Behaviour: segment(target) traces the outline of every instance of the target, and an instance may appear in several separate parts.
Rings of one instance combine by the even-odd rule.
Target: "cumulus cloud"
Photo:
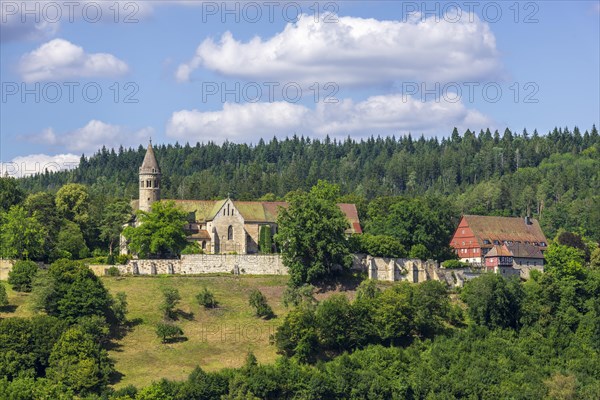
[[[110,124],[97,120],[91,120],[84,126],[75,130],[62,134],[56,134],[52,128],[48,128],[36,135],[27,136],[23,139],[33,142],[66,149],[72,152],[92,154],[103,146],[109,148],[118,147],[120,144],[126,147],[139,145],[139,143],[146,142],[155,131],[150,127],[146,127],[137,131],[133,131],[123,126]]]
[[[2,176],[6,175],[17,178],[34,175],[39,173],[43,173],[47,170],[53,172],[75,168],[79,163],[79,156],[73,154],[68,153],[64,154],[51,155],[41,154],[34,154],[23,156],[14,157],[10,162],[4,162],[0,163],[0,172]]]
[[[489,126],[492,122],[488,117],[475,110],[466,108],[461,102],[449,102],[442,99],[424,102],[409,96],[396,94],[390,95],[372,96],[361,102],[346,99],[336,104],[326,103],[319,103],[315,109],[310,109],[302,105],[283,102],[238,104],[226,103],[220,111],[181,110],[173,113],[166,126],[167,135],[178,140],[222,142],[226,140],[237,141],[256,141],[260,138],[271,137],[275,135],[291,135],[295,133],[318,137],[328,135],[335,137],[345,137],[349,135],[356,138],[367,137],[373,135],[383,135],[408,133],[432,135],[447,131],[449,126],[456,126],[460,128],[480,128]]]
[[[502,70],[494,36],[489,26],[475,15],[452,22],[434,17],[426,18],[410,18],[406,21],[384,21],[346,16],[337,18],[337,23],[315,22],[313,17],[303,15],[297,22],[287,24],[283,31],[266,40],[256,36],[247,42],[236,40],[231,32],[225,32],[217,43],[211,38],[205,39],[198,47],[194,56],[189,62],[180,64],[175,74],[177,81],[189,81],[194,70],[201,67],[217,72],[225,76],[252,80],[256,79],[300,82],[309,85],[313,82],[336,82],[341,86],[380,84],[389,84],[400,80],[439,81],[443,82],[473,80],[498,76]]]
[[[29,82],[67,79],[88,77],[106,77],[124,75],[128,70],[127,64],[109,53],[98,53],[90,54],[85,52],[83,48],[63,39],[55,39],[41,45],[35,50],[21,57],[18,69],[24,81]]]

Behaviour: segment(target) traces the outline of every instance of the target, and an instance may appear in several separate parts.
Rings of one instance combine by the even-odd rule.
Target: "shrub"
[[[442,263],[442,267],[446,268],[447,269],[453,269],[468,268],[470,264],[456,260],[447,260],[443,262]]]
[[[107,275],[110,276],[119,276],[120,274],[120,272],[118,268],[113,266],[107,269]]]
[[[117,256],[116,257],[116,261],[118,264],[125,265],[132,257],[131,255],[127,254],[121,254]]]
[[[188,243],[185,248],[181,251],[181,254],[203,254],[203,251],[201,247],[196,243]]]
[[[204,287],[202,291],[201,292],[197,294],[196,298],[199,304],[200,305],[204,306],[206,308],[213,308],[217,307],[217,302],[214,295],[210,290],[205,287]]]
[[[182,330],[179,326],[171,323],[158,323],[156,327],[156,332],[157,336],[161,339],[162,343],[166,343],[184,334]]]
[[[267,302],[266,297],[258,289],[254,289],[250,294],[249,299],[249,304],[254,307],[256,316],[261,317],[268,319],[273,318],[275,315],[272,309]]]
[[[24,292],[30,292],[32,285],[32,281],[38,271],[38,266],[35,262],[27,260],[20,260],[15,263],[13,267],[12,271],[9,272],[8,283],[10,283],[15,291]]]

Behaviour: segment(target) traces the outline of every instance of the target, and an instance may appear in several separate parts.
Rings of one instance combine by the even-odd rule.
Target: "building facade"
[[[205,253],[218,254],[255,254],[259,252],[259,238],[262,231],[271,236],[277,232],[277,217],[280,210],[287,207],[287,202],[266,202],[238,201],[228,198],[221,200],[172,200],[180,210],[185,211],[188,215],[188,223],[186,227],[189,241],[195,242],[202,248]],[[160,190],[161,171],[150,143],[139,171],[139,200],[132,200],[132,210],[138,210],[149,211],[154,202],[161,201]],[[337,204],[348,220],[349,227],[346,231],[347,234],[358,234],[362,233],[357,210],[354,204]],[[127,253],[127,246],[122,242],[121,251]]]
[[[451,240],[450,245],[456,252],[461,261],[476,264],[485,265],[485,255],[496,246],[506,246],[513,259],[513,263],[541,262],[543,265],[543,253],[547,247],[547,240],[541,229],[538,221],[529,217],[525,218],[465,215],[461,219],[457,228]]]

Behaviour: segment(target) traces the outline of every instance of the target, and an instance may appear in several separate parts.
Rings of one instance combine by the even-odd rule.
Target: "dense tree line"
[[[238,200],[281,199],[289,192],[301,189],[307,191],[321,179],[338,185],[347,199],[363,205],[377,197],[402,195],[410,197],[427,195],[447,197],[461,213],[523,216],[528,213],[539,218],[550,236],[554,236],[559,227],[579,232],[600,241],[600,213],[594,205],[599,201],[600,170],[599,135],[595,126],[583,133],[577,128],[556,128],[544,136],[537,133],[481,130],[478,134],[469,130],[460,135],[456,128],[448,138],[379,137],[358,141],[349,138],[345,140],[313,139],[295,136],[282,140],[274,138],[267,142],[260,140],[256,145],[225,143],[219,146],[211,142],[194,145],[157,145],[155,151],[163,173],[162,188],[163,198],[207,199],[224,198],[229,194]],[[137,174],[146,150],[141,145],[136,149],[102,149],[91,157],[82,156],[78,168],[67,172],[45,173],[19,181],[26,192],[55,191],[67,183],[82,183],[90,186],[90,195],[95,198],[136,198],[138,191]],[[362,218],[367,210],[362,206]],[[3,202],[16,200],[0,198]]]

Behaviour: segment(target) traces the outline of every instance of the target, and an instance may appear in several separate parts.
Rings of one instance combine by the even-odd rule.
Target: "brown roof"
[[[189,238],[187,239],[200,240],[206,240],[210,241],[211,239],[209,232],[206,230],[199,230],[198,232],[187,236]]]
[[[528,258],[543,259],[544,257],[542,253],[538,247],[530,244],[520,243],[514,243],[506,246],[510,251],[514,257],[521,258]]]
[[[508,257],[512,257],[513,255],[508,248],[504,245],[495,245],[485,256],[486,258],[491,257],[495,257],[501,256]]]
[[[489,240],[492,245],[496,239],[501,243],[505,241],[510,242],[520,242],[524,244],[528,242],[532,244],[537,243],[540,245],[547,246],[547,240],[541,229],[538,221],[534,219],[530,219],[530,224],[526,223],[524,218],[514,217],[481,216],[471,215],[464,215],[463,217],[467,222],[469,227],[477,239],[480,246],[484,245],[483,240]]]
[[[140,172],[153,173],[160,173],[160,171],[151,143],[149,143],[147,149],[143,162],[140,168]]]
[[[232,202],[246,222],[276,222],[279,210],[279,207],[287,208],[288,204],[286,202],[234,201]],[[165,201],[173,201],[178,208],[189,213],[194,213],[196,221],[204,222],[212,220],[226,201],[227,200],[171,200],[165,199]],[[351,227],[345,231],[349,234],[362,233],[357,210],[355,204],[341,203],[337,205],[345,215]],[[132,200],[131,205],[134,211],[139,208],[139,200]]]

